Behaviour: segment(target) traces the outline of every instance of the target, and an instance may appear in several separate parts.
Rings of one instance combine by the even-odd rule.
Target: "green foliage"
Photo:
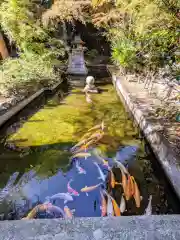
[[[34,10],[34,6],[33,1],[27,0],[4,0],[0,6],[0,15],[1,25],[3,30],[10,40],[10,41],[15,43],[19,51],[19,58],[15,59],[7,59],[0,67],[0,82],[1,86],[0,93],[7,95],[11,94],[20,93],[22,89],[29,91],[29,88],[33,89],[38,87],[43,82],[49,85],[48,80],[52,81],[59,77],[54,74],[53,66],[58,56],[64,54],[64,50],[62,42],[52,38],[49,34],[47,30],[42,27],[36,15],[32,10]]]
[[[112,59],[119,63],[124,67],[131,66],[133,66],[134,60],[136,56],[136,49],[133,42],[128,39],[124,38],[123,39],[119,39],[112,43]]]
[[[98,55],[98,51],[95,49],[94,49],[87,51],[85,54],[85,56],[91,59],[93,59],[97,57]]]
[[[7,59],[0,67],[0,91],[2,95],[8,96],[17,95],[22,93],[23,95],[29,92],[32,92],[43,85],[49,85],[56,80],[57,77],[53,70],[53,64],[51,59],[47,56],[41,56],[37,54],[31,54],[21,54],[20,58],[11,59]]]
[[[112,57],[114,61],[124,67],[132,69],[132,65],[136,69],[151,68],[155,69],[163,64],[167,64],[166,60],[167,56],[173,57],[175,50],[178,46],[178,38],[180,37],[178,27],[180,23],[178,15],[179,4],[180,4],[178,0],[168,0],[164,1],[160,0],[149,0],[145,1],[141,0],[117,0],[115,5],[111,5],[111,8],[107,9],[105,5],[97,10],[99,13],[94,15],[95,18],[93,22],[99,26],[106,26],[108,32],[107,36],[112,46]],[[111,16],[111,21],[107,22],[107,21]],[[106,1],[102,1],[103,4]]]

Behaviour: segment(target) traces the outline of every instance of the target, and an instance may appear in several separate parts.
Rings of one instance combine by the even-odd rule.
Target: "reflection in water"
[[[15,213],[14,219],[19,219],[26,216],[29,218],[43,218],[64,217],[69,216],[70,218],[72,211],[74,216],[81,217],[89,217],[105,216],[105,213],[112,215],[119,209],[113,203],[115,197],[112,193],[113,199],[105,190],[107,182],[110,188],[114,188],[116,183],[116,179],[112,179],[113,173],[107,165],[104,165],[102,161],[97,156],[97,152],[93,149],[90,149],[88,158],[82,157],[76,158],[72,161],[70,169],[65,174],[60,171],[55,175],[47,179],[42,180],[35,176],[35,172],[31,170],[23,175],[15,186],[8,181],[8,186],[12,186],[8,193],[8,197],[6,198],[6,202],[13,204],[13,214]],[[121,200],[120,207],[123,214],[123,204]],[[108,180],[109,174],[109,170],[111,178],[110,181]],[[15,175],[14,173],[10,180],[14,179]],[[107,195],[107,204],[105,199]]]
[[[109,86],[107,91],[95,96],[94,94],[93,99],[96,103],[92,110],[86,103],[83,95],[75,93],[70,95],[59,106],[59,100],[56,102],[52,99],[37,113],[22,125],[22,123],[19,130],[6,141],[12,148],[2,148],[5,146],[0,145],[1,151],[1,168],[0,181],[2,193],[2,200],[0,204],[0,219],[20,219],[25,217],[36,218],[73,217],[71,216],[84,217],[94,216],[94,217],[110,215],[114,214],[119,215],[119,208],[121,215],[131,215],[144,214],[146,207],[148,206],[149,196],[152,195],[152,209],[153,213],[173,213],[165,195],[164,185],[158,181],[157,176],[151,167],[151,158],[146,157],[142,149],[143,147],[139,140],[135,139],[137,136],[137,131],[133,128],[132,123],[125,114],[122,106],[116,98],[112,90]],[[100,123],[103,119],[106,126],[104,131],[104,124],[99,124],[94,128],[89,131],[88,130],[95,123]],[[14,182],[12,181],[15,176],[14,172],[20,172]],[[136,197],[133,187],[136,183],[139,189],[136,188]],[[129,172],[125,173],[122,169],[122,164]],[[12,175],[10,185],[8,180],[10,175]],[[151,205],[146,212],[150,213]],[[77,141],[79,141],[77,145],[73,147]],[[138,151],[138,145],[140,148],[140,154]]]

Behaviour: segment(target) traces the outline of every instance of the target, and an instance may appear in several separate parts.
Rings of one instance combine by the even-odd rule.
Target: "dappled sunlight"
[[[70,95],[63,100],[63,104],[58,105],[55,97],[54,103],[52,98],[45,106],[45,107],[38,112],[27,121],[16,133],[9,137],[8,141],[15,141],[17,146],[22,147],[30,147],[37,146],[67,142],[75,142],[79,140],[79,137],[86,133],[86,130],[102,120],[104,120],[107,127],[107,132],[109,136],[115,137],[119,145],[122,138],[128,138],[128,139],[137,134],[137,129],[135,131],[131,121],[127,119],[123,106],[119,102],[115,94],[112,85],[103,87],[109,91],[105,91],[101,94],[92,96],[94,105],[92,106],[85,102],[85,96],[81,94],[81,89],[73,90],[71,95]],[[45,108],[53,104],[53,108]],[[19,139],[27,139],[23,141],[16,141]]]

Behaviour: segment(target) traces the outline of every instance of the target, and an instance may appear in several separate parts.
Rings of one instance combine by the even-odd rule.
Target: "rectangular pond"
[[[111,83],[100,87],[102,93],[91,95],[93,104],[87,103],[81,89],[61,89],[52,97],[47,99],[43,97],[21,112],[9,125],[4,127],[1,131],[0,158],[0,220],[28,218],[48,218],[71,217],[71,213],[76,217],[98,217],[104,215],[118,215],[120,205],[121,215],[142,215],[146,212],[150,214],[168,214],[179,213],[179,203],[167,182],[153,155],[140,135],[131,118],[130,120]],[[85,142],[76,148],[78,154],[76,158],[71,158],[75,154],[71,148],[84,138]],[[128,169],[129,174],[124,173],[114,160],[115,159]],[[152,201],[147,210],[148,203],[152,196]],[[101,130],[102,121],[104,125]],[[95,126],[93,130],[87,131]]]

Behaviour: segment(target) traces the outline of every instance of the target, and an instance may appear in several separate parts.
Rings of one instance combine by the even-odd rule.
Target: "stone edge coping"
[[[61,219],[47,219],[27,220],[5,221],[0,222],[0,239],[7,240],[13,239],[14,240],[38,239],[39,240],[52,240],[50,239],[56,240],[60,239],[67,240],[113,240],[124,239],[122,240],[136,239],[140,240],[142,239],[149,240],[158,239],[156,240],[165,239],[171,240],[174,239],[180,239],[180,215],[152,215],[150,216],[133,216],[113,217],[109,217],[101,218],[103,217],[87,218],[75,218],[71,220]]]
[[[180,160],[179,156],[176,156],[173,152],[171,148],[171,145],[159,131],[158,133],[158,121],[157,124],[153,124],[145,118],[143,112],[136,102],[134,103],[130,93],[128,91],[123,85],[120,80],[120,77],[118,77],[114,74],[112,72],[112,80],[115,88],[119,96],[122,97],[129,109],[133,115],[140,128],[144,134],[146,138],[150,144],[154,153],[162,166],[166,174],[179,199],[180,199]]]
[[[30,103],[38,97],[44,93],[52,93],[61,85],[63,81],[61,81],[55,84],[50,88],[46,87],[39,90],[35,93],[29,97],[25,99],[20,102],[15,106],[13,107],[0,117],[0,128],[3,125],[15,115],[22,110]]]

